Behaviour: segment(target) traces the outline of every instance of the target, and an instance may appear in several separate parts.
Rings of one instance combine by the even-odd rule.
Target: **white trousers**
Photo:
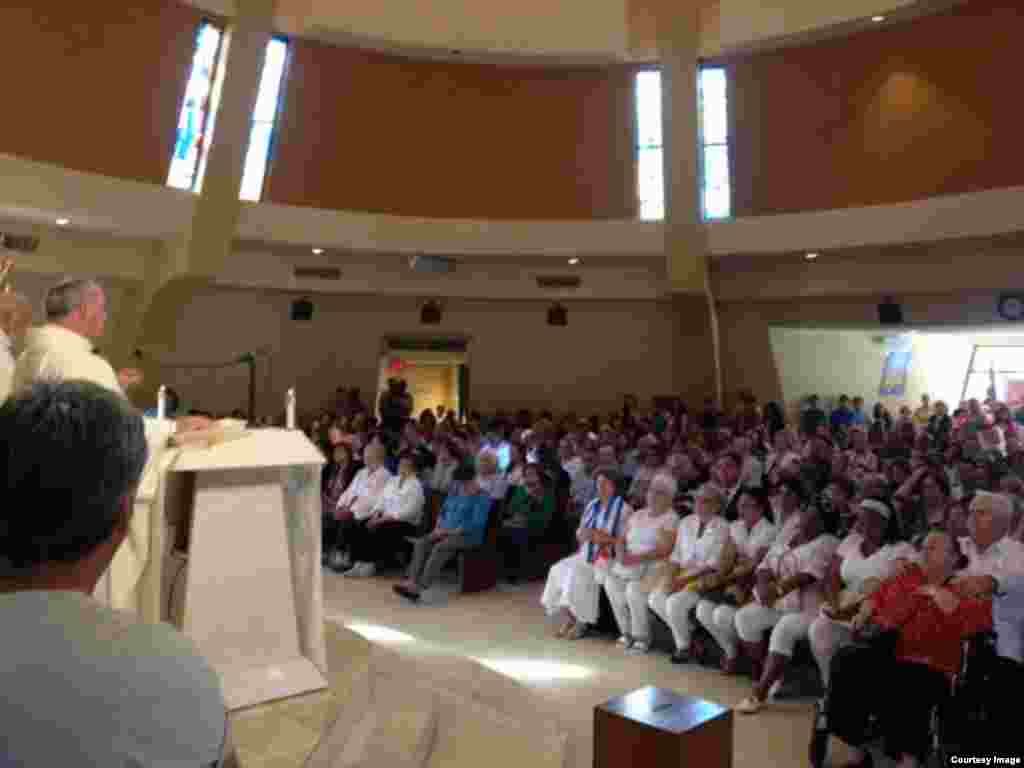
[[[717,604],[709,600],[703,599],[698,604],[696,610],[697,619],[711,635],[728,658],[735,659],[738,654],[738,637],[735,625],[736,608],[726,604]]]
[[[695,621],[691,618],[691,613],[701,599],[700,593],[684,590],[669,595],[661,589],[651,593],[648,602],[649,606],[671,629],[677,650],[684,651],[689,649]]]
[[[626,580],[608,573],[605,580],[604,588],[614,613],[621,634],[630,636],[634,639],[650,640],[650,617],[648,611],[649,593],[642,589],[642,581],[638,579]]]
[[[817,616],[807,613],[788,613],[765,607],[755,602],[737,610],[735,617],[735,624],[738,636],[745,642],[754,643],[761,643],[765,630],[772,629],[768,651],[788,657],[792,656],[797,642],[808,635],[809,627]]]
[[[581,553],[577,553],[554,564],[550,569],[541,599],[541,603],[549,615],[554,615],[564,608],[569,610],[580,623],[595,624],[598,618],[600,594],[600,585],[604,581],[605,573],[602,569],[596,569],[586,562],[585,556]]]
[[[843,624],[838,623],[823,616],[819,616],[811,623],[808,634],[811,649],[820,670],[823,682],[827,688],[830,677],[830,663],[839,649],[852,642],[853,636],[851,630]]]

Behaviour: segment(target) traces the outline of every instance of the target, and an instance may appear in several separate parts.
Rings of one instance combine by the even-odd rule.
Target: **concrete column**
[[[665,231],[666,271],[681,323],[680,335],[685,340],[676,365],[678,391],[722,397],[721,370],[716,311],[710,283],[707,233],[701,218],[698,91],[698,59],[700,48],[700,15],[697,5],[680,4],[661,10],[656,21],[662,77],[663,135],[665,182]]]
[[[136,328],[126,328],[125,333],[135,338],[133,344],[118,344],[122,348],[136,346],[184,355],[188,350],[175,350],[176,325],[180,313],[196,290],[210,284],[222,269],[236,236],[241,208],[239,193],[251,127],[251,118],[257,95],[267,44],[273,38],[276,0],[236,0],[237,13],[229,22],[225,38],[219,82],[220,100],[201,193],[197,196],[194,212],[187,231],[160,244],[139,296]],[[147,377],[146,390],[154,390],[159,383]]]

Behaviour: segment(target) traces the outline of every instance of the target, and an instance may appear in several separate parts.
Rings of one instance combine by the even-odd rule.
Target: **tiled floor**
[[[382,643],[412,654],[456,654],[471,657],[514,678],[557,707],[573,730],[576,768],[589,768],[592,762],[592,714],[594,706],[630,690],[653,684],[734,706],[749,692],[750,682],[696,666],[676,667],[663,654],[629,657],[609,639],[602,638],[568,642],[555,639],[538,603],[541,585],[497,590],[477,595],[457,595],[448,590],[435,605],[413,605],[395,596],[390,588],[396,579],[383,576],[365,580],[346,579],[325,571],[324,582],[331,692],[257,708],[234,717],[234,736],[243,768],[299,768],[315,746],[325,723],[333,720],[331,713],[344,699],[349,671],[371,648],[367,640],[341,627],[350,626]],[[734,765],[738,768],[761,768],[765,766],[805,766],[812,707],[809,701],[774,703],[754,717],[735,715]]]

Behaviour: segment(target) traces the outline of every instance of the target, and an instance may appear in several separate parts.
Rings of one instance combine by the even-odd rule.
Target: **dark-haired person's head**
[[[744,487],[740,496],[738,504],[739,515],[746,524],[750,530],[763,518],[773,520],[769,495],[760,487]]]
[[[614,468],[603,467],[598,469],[595,473],[596,486],[600,497],[605,500],[612,498],[621,494],[621,490],[623,484],[621,475]]]
[[[4,437],[0,455],[0,582],[10,589],[65,589],[91,593],[128,531],[136,492],[148,455],[143,419],[127,400],[95,384],[79,381],[41,382],[9,399],[0,409],[0,433]]]
[[[468,461],[459,464],[453,472],[453,481],[459,484],[462,490],[462,495],[474,495],[480,490],[477,478],[477,473],[475,467]]]

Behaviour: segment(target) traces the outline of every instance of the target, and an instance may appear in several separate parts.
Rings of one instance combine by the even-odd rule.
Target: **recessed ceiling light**
[[[817,259],[819,255],[818,253],[814,252],[810,252],[805,255],[805,260],[809,261],[813,261]]]
[[[313,248],[311,252],[315,255],[320,255],[324,253],[324,249],[320,248]]]
[[[885,21],[885,16],[881,15],[876,15],[871,18],[872,22],[876,23],[880,23],[884,21]]]
[[[568,259],[568,264],[574,266],[579,264],[581,260],[577,257],[573,257]]]
[[[62,227],[68,226],[71,222],[69,218],[62,217],[56,219],[56,225]]]

